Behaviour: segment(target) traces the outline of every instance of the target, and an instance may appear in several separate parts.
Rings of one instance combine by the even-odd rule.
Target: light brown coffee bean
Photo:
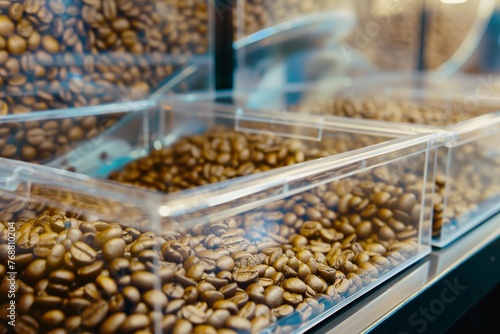
[[[306,285],[304,282],[297,278],[290,278],[285,280],[283,284],[283,288],[288,291],[301,294],[306,292]]]
[[[83,242],[77,241],[72,245],[70,249],[70,253],[74,262],[78,265],[83,266],[93,263],[96,259],[97,254],[92,248]]]
[[[158,276],[154,274],[147,271],[137,271],[131,274],[131,284],[135,287],[142,290],[151,290],[157,288],[159,288],[160,284],[160,280]]]
[[[119,313],[115,313],[109,316],[102,324],[100,328],[100,333],[107,334],[112,334],[117,332],[119,328],[124,322],[127,317],[128,316],[124,313],[120,312]]]
[[[7,40],[7,51],[12,54],[15,55],[19,55],[25,52],[27,48],[27,44],[25,39],[22,37],[18,35],[11,35]]]
[[[7,37],[14,31],[15,27],[15,26],[11,19],[6,15],[0,15],[0,36],[5,37]]]
[[[149,317],[143,314],[139,314],[135,314],[129,315],[125,320],[119,327],[119,332],[122,333],[133,333],[142,329],[146,329],[150,324],[150,320]]]
[[[225,324],[228,328],[233,330],[237,332],[238,333],[251,333],[252,329],[252,325],[250,321],[244,318],[237,316],[231,316],[226,320]]]

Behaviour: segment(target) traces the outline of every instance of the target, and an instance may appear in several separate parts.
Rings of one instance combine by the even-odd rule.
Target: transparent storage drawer
[[[250,97],[239,96],[238,103],[255,107],[266,106],[278,110],[293,110],[299,112],[333,115],[351,118],[374,120],[374,122],[367,121],[367,126],[372,126],[392,124],[398,128],[405,128],[410,131],[421,132],[445,131],[449,134],[446,143],[438,152],[438,162],[434,219],[433,245],[443,247],[499,210],[500,181],[499,176],[500,149],[495,146],[500,137],[500,96],[496,91],[498,83],[494,77],[477,77],[459,76],[446,79],[429,76],[419,77],[403,77],[399,75],[386,75],[355,79],[343,85],[334,85],[324,82],[315,87],[294,89],[284,93],[275,91],[259,92]]]
[[[104,106],[92,106],[62,110],[51,110],[19,115],[8,115],[0,117],[0,157],[40,164],[45,164],[59,156],[70,151],[80,144],[86,146],[99,141],[100,137],[105,130],[111,127],[129,111],[145,109],[154,102],[144,100],[118,103],[111,103]],[[190,65],[173,77],[150,97],[150,101],[154,101],[157,97],[172,94],[184,93],[188,91],[201,91],[206,88],[205,79],[211,75],[209,66]]]
[[[61,328],[91,332],[132,332],[142,330],[153,332],[211,332],[225,328],[239,333],[260,332],[303,332],[407,267],[430,252],[430,214],[435,146],[439,135],[429,134],[396,139],[319,159],[165,195],[47,167],[4,159],[0,160],[1,245],[1,291],[9,290],[11,273],[15,271],[16,325],[30,330],[47,331]],[[309,116],[309,123],[296,116],[272,123],[262,113],[246,111],[241,117],[232,112],[202,110],[177,112],[174,103],[127,115],[135,121],[115,131],[106,132],[100,147],[111,147],[102,158],[123,160],[146,155],[149,150],[164,148],[162,159],[168,160],[168,147],[176,137],[189,131],[200,133],[216,123],[258,137],[266,135],[254,133],[277,126],[295,157],[308,154],[302,146],[307,139],[316,145],[329,142],[341,152],[342,136],[365,138],[369,135],[335,128],[335,122]],[[75,169],[93,169],[95,156],[103,154],[97,146],[90,152],[79,152],[81,159],[72,162]],[[8,293],[1,293],[1,304],[6,308],[10,302]],[[269,158],[284,147],[268,150]],[[0,327],[9,328],[7,316]],[[381,132],[374,128],[372,136],[379,137]],[[15,261],[10,256],[13,248],[16,253]]]
[[[177,72],[190,65],[211,64],[212,14],[211,2],[206,0],[76,0],[72,1],[58,0],[37,0],[33,1],[1,1],[0,9],[0,115],[25,113],[34,111],[73,108],[99,105],[118,101],[135,100],[147,97]],[[206,80],[206,87],[210,85],[211,75]]]

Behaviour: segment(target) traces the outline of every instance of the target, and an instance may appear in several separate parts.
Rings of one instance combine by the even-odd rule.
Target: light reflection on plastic
[[[169,216],[171,212],[171,210],[169,206],[164,205],[159,207],[158,212],[160,216],[165,217]]]
[[[439,0],[444,4],[459,4],[467,2],[469,0]]]

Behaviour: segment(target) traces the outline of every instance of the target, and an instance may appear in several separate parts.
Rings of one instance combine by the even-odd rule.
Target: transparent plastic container
[[[0,115],[28,113],[34,111],[74,108],[99,105],[120,101],[137,100],[148,96],[181,70],[190,65],[211,65],[212,15],[212,2],[205,0],[78,0],[36,0],[32,1],[1,1],[0,9]],[[211,84],[212,76],[206,76],[205,83],[208,88]]]
[[[98,140],[104,131],[121,119],[128,111],[141,110],[154,103],[156,98],[172,94],[184,93],[188,91],[203,91],[206,87],[206,78],[211,75],[211,66],[205,66],[191,65],[186,67],[150,96],[150,100],[134,101],[108,104],[104,106],[98,106],[74,108],[70,110],[51,110],[19,115],[8,115],[0,117],[0,157],[40,164],[44,164],[73,149],[78,145]]]
[[[7,272],[16,271],[17,325],[44,331],[57,328],[118,332],[146,329],[157,334],[175,328],[193,332],[227,328],[240,332],[304,332],[429,253],[431,234],[429,218],[434,176],[433,171],[437,133],[389,140],[367,147],[281,168],[165,195],[160,193],[99,180],[57,169],[0,158],[1,244],[1,290],[9,285]],[[342,138],[367,140],[371,129],[353,128],[350,132],[326,119],[308,116],[309,123],[299,117],[272,119],[271,114],[248,110],[243,114],[213,108],[211,113],[201,109],[186,111],[187,107],[169,103],[132,113],[120,122],[131,121],[110,132],[89,152],[74,151],[78,160],[70,161],[76,170],[95,170],[95,156],[106,152],[105,160],[114,160],[115,167],[124,161],[170,145],[178,136],[203,131],[215,124],[259,137],[273,128],[301,152],[299,142],[319,146],[323,143],[343,143]],[[9,249],[17,251],[13,269],[10,262]],[[382,131],[374,128],[371,136],[377,143]],[[15,233],[15,243],[9,247],[9,232]],[[1,304],[9,304],[8,294],[1,294]]]
[[[443,247],[500,210],[499,158],[500,152],[497,144],[500,138],[500,96],[497,92],[498,82],[494,76],[457,76],[446,79],[433,76],[418,76],[384,75],[360,78],[355,80],[345,80],[343,85],[322,82],[315,87],[298,87],[285,91],[268,91],[264,94],[255,93],[251,98],[239,100],[241,104],[250,104],[254,107],[265,106],[277,110],[292,110],[297,112],[339,116],[367,120],[366,126],[393,126],[418,133],[423,132],[444,131],[448,132],[448,139],[438,151],[435,208],[434,212],[433,245]]]

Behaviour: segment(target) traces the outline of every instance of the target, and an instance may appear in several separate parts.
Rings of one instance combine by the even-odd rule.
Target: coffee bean
[[[123,256],[125,252],[126,244],[124,240],[120,238],[114,238],[107,241],[106,242],[102,247],[102,253],[105,260],[109,262],[113,261],[115,259],[123,257]]]
[[[116,283],[112,278],[105,276],[98,276],[96,279],[96,284],[109,296],[115,295],[118,291],[118,287]]]
[[[178,319],[176,322],[172,331],[172,334],[188,334],[192,333],[193,327],[192,323],[190,321],[183,319]]]
[[[160,285],[160,281],[159,277],[154,274],[147,271],[137,271],[131,274],[131,284],[135,287],[142,290],[151,290],[159,287]]]
[[[8,36],[14,31],[15,27],[14,23],[12,21],[8,16],[4,15],[0,15],[0,36],[6,37]]]
[[[50,273],[49,278],[50,282],[54,283],[58,283],[67,285],[71,285],[75,280],[76,278],[73,272],[66,270],[61,269]]]
[[[19,311],[26,314],[27,313],[28,313],[33,305],[35,300],[35,296],[32,294],[23,294],[20,298],[18,304]]]
[[[58,310],[52,310],[43,314],[40,318],[40,323],[46,328],[53,328],[58,326],[62,324],[65,319],[65,315],[62,311]]]
[[[133,314],[131,315],[126,317],[126,318],[119,327],[118,329],[120,333],[133,333],[142,329],[144,329],[149,326],[150,322],[149,318],[146,315],[142,314]]]
[[[178,299],[183,297],[185,292],[184,288],[180,284],[174,283],[168,283],[164,285],[163,284],[162,290],[166,295],[169,299]]]
[[[106,319],[103,323],[100,328],[100,333],[102,333],[109,334],[116,333],[127,317],[128,316],[124,313],[114,313]]]
[[[77,272],[79,276],[79,278],[85,281],[90,281],[94,279],[101,273],[104,268],[104,264],[103,261],[97,261],[93,263],[93,264],[79,268]]]
[[[301,294],[306,292],[306,285],[304,282],[297,278],[291,278],[286,280],[285,280],[283,284],[283,288],[288,291]]]
[[[282,305],[280,306],[272,309],[272,312],[276,317],[281,318],[286,317],[290,315],[294,312],[294,308],[292,306],[288,305]]]
[[[200,294],[200,299],[205,302],[210,306],[214,304],[216,302],[225,298],[223,293],[218,291],[205,291]]]
[[[129,302],[133,305],[137,305],[140,301],[141,299],[141,295],[139,291],[135,287],[131,286],[128,286],[124,288],[122,293],[127,300]]]
[[[249,284],[254,282],[258,279],[259,275],[258,271],[254,270],[237,269],[234,273],[233,271],[232,277],[235,282],[239,284]]]
[[[275,286],[271,286],[267,288],[266,289],[264,293],[264,298],[265,298],[264,302],[268,307],[273,308],[277,307],[282,304],[283,300],[283,292],[282,288]]]
[[[33,262],[26,268],[25,273],[25,281],[28,283],[34,283],[37,281],[39,281],[44,278],[47,274],[46,260],[41,259],[37,259]]]
[[[96,258],[97,254],[96,253],[91,247],[86,244],[82,242],[78,241],[71,246],[70,253],[72,257],[72,260],[77,264],[83,266],[88,265],[94,262]]]
[[[306,284],[310,287],[316,292],[322,292],[325,288],[326,290],[326,283],[320,278],[315,275],[308,275],[304,280],[305,284]]]
[[[252,325],[250,321],[244,318],[237,316],[231,316],[226,320],[225,324],[228,328],[233,330],[237,332],[238,333],[251,333],[252,327]]]
[[[108,311],[108,307],[107,302],[103,301],[104,300],[100,300],[95,303],[91,304],[87,309],[85,309],[81,315],[82,319],[82,325],[88,328],[91,328],[101,323],[105,318]]]

